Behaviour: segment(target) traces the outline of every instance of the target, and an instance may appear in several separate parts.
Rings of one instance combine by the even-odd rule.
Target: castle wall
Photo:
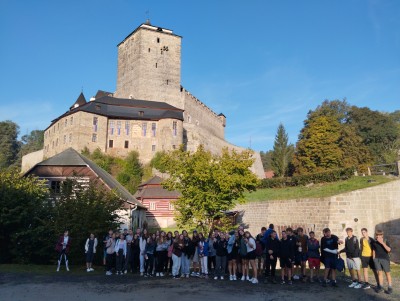
[[[276,226],[301,226],[305,228],[307,232],[314,229],[317,237],[321,237],[323,228],[329,227],[333,233],[343,239],[346,235],[345,229],[349,227],[353,228],[355,236],[361,237],[361,228],[367,228],[371,237],[376,229],[381,229],[385,232],[385,236],[390,239],[394,249],[392,252],[392,260],[400,261],[400,179],[392,182],[368,188],[341,194],[336,196],[324,198],[314,198],[287,200],[277,200],[257,202],[251,202],[241,205],[237,205],[234,210],[240,211],[240,217],[238,221],[246,226],[253,235],[259,233],[262,226],[268,226],[271,222]]]
[[[33,167],[38,163],[42,162],[44,157],[44,149],[36,151],[23,156],[22,159],[21,169],[21,173],[23,173],[27,171]]]
[[[158,31],[156,27],[149,27],[143,24],[139,29],[118,46],[118,58],[117,89],[115,93],[115,97],[126,98],[133,98],[152,101],[163,101],[181,109],[184,107],[180,97],[181,67],[181,37],[163,31]]]

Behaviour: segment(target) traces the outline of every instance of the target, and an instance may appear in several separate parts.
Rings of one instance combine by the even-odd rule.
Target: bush
[[[345,180],[351,178],[354,174],[354,168],[352,167],[350,168],[338,169],[325,172],[310,174],[295,176],[291,177],[281,178],[263,179],[259,187],[257,188],[279,188],[299,186],[304,186],[311,183],[317,184],[318,183],[322,183],[335,182],[341,180]]]

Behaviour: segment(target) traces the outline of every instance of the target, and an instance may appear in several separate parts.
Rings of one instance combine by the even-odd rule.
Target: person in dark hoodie
[[[277,233],[273,230],[270,235],[270,236],[267,241],[268,249],[267,247],[266,254],[265,266],[266,270],[264,274],[269,275],[269,279],[267,278],[266,277],[265,284],[268,280],[272,283],[276,284],[275,273],[278,255],[280,250],[280,242],[278,238],[277,237]]]
[[[215,236],[213,239],[213,246],[216,252],[216,264],[215,275],[214,279],[216,280],[220,278],[222,281],[224,278],[224,274],[227,260],[227,256],[228,252],[227,249],[228,245],[228,241],[226,239],[225,233],[220,233],[219,239],[218,240]]]
[[[353,235],[353,228],[347,228],[346,230],[347,236],[345,240],[345,248],[339,252],[341,253],[346,252],[346,262],[352,278],[352,283],[348,286],[351,288],[355,288],[357,289],[362,288],[361,279],[361,274],[360,270],[361,266],[360,251],[359,242],[356,236]]]
[[[282,231],[282,238],[280,242],[279,253],[280,262],[281,270],[281,277],[282,281],[281,284],[285,284],[285,273],[287,276],[288,280],[288,284],[291,285],[292,283],[291,279],[292,269],[293,260],[295,253],[294,255],[294,250],[291,239],[290,241],[286,232],[287,231]]]

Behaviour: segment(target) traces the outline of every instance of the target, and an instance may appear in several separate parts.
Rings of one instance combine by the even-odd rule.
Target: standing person
[[[256,247],[256,242],[254,238],[251,235],[249,231],[246,231],[244,236],[245,240],[246,248],[247,248],[246,261],[249,263],[245,266],[246,270],[246,273],[248,276],[249,272],[249,265],[252,267],[253,275],[251,279],[249,279],[253,284],[257,284],[258,282],[257,274],[256,255],[256,251],[255,253]]]
[[[131,269],[133,273],[133,261],[132,250],[133,232],[130,228],[128,231],[128,233],[125,237],[126,242],[127,246],[127,251],[125,263],[124,271],[125,275]]]
[[[165,262],[168,257],[167,255],[168,251],[168,248],[170,245],[165,235],[165,232],[161,232],[156,244],[156,254],[157,258],[156,275],[157,277],[162,276],[160,277],[164,276],[164,273],[163,273],[165,265]]]
[[[92,267],[93,258],[95,253],[96,253],[96,249],[98,242],[93,233],[91,233],[89,238],[86,240],[85,247],[86,260],[87,272],[90,272],[95,270]]]
[[[266,246],[263,240],[264,235],[267,229],[265,228],[267,227],[263,227],[262,226],[261,231],[255,238],[257,246],[256,249],[257,260],[258,270],[261,275],[262,272],[260,271],[264,270],[265,271],[266,250]]]
[[[377,230],[375,234],[375,240],[372,245],[373,257],[375,267],[378,274],[378,281],[377,292],[383,291],[383,272],[385,272],[386,277],[388,284],[388,288],[387,293],[391,295],[393,291],[392,286],[392,280],[390,270],[390,256],[391,248],[389,243],[384,237],[384,232],[381,230]]]
[[[152,234],[148,239],[146,244],[145,259],[145,272],[144,276],[147,277],[152,277],[153,275],[154,256],[154,252],[155,254],[157,244],[156,243],[155,238]]]
[[[213,270],[215,274],[216,264],[216,251],[213,244],[214,243],[214,239],[216,239],[216,235],[214,231],[212,232],[211,232],[208,238],[208,247],[209,245],[208,254],[208,269],[211,274]]]
[[[238,249],[236,240],[235,231],[231,230],[229,233],[227,247],[227,253],[228,269],[230,276],[230,281],[237,280],[236,273],[236,258],[238,253]]]
[[[276,266],[280,248],[280,242],[278,238],[277,237],[277,233],[273,230],[270,235],[270,236],[267,241],[267,244],[268,248],[266,249],[265,272],[266,275],[269,275],[269,281],[274,284],[276,284],[277,283],[275,277]],[[266,282],[268,281],[266,278]]]
[[[126,257],[127,251],[127,246],[124,234],[122,233],[121,233],[118,240],[117,240],[115,245],[116,265],[116,274],[119,275],[123,275],[124,263]]]
[[[250,281],[249,275],[248,272],[248,268],[247,251],[246,239],[244,233],[244,232],[241,228],[239,231],[238,229],[239,241],[239,257],[241,261],[241,265],[242,275],[241,280],[243,281],[247,280]]]
[[[200,263],[201,267],[201,271],[202,277],[206,278],[207,280],[208,276],[208,255],[209,247],[208,240],[206,240],[203,234],[204,233],[199,233],[199,241],[197,249]]]
[[[308,262],[310,270],[310,282],[313,283],[314,281],[314,270],[315,268],[317,280],[318,279],[319,281],[320,260],[320,245],[319,241],[315,238],[315,234],[312,230],[309,234],[310,238],[307,242],[307,252]]]
[[[371,268],[374,274],[376,281],[376,283],[379,283],[378,278],[378,274],[375,268],[372,255],[372,245],[374,241],[374,239],[368,235],[368,231],[365,227],[361,229],[362,236],[360,240],[361,261],[363,272],[364,280],[364,284],[363,289],[370,289],[370,286],[368,278],[368,266]]]
[[[338,254],[338,248],[339,240],[337,236],[332,234],[329,228],[326,228],[322,230],[324,235],[321,239],[321,253],[323,260],[324,266],[325,266],[323,287],[326,287],[329,282],[328,275],[331,270],[331,280],[332,278],[331,285],[337,288],[336,275],[336,262]]]
[[[297,251],[296,256],[297,257],[295,261],[300,263],[300,268],[301,266],[300,272],[300,276],[304,283],[306,280],[306,273],[307,253],[307,248],[308,236],[304,234],[304,229],[300,227],[297,229],[296,246],[297,246],[296,251]]]
[[[65,261],[66,270],[69,271],[68,259],[67,256],[69,252],[71,243],[71,239],[69,236],[69,231],[65,230],[63,235],[60,236],[57,243],[55,248],[59,255],[57,270],[57,273],[60,269],[60,267],[62,260],[63,256]]]
[[[294,251],[292,243],[289,239],[287,234],[286,231],[282,231],[282,238],[280,241],[279,256],[280,260],[281,274],[281,284],[285,284],[285,273],[287,276],[289,286],[290,285],[292,285],[291,274],[292,276],[292,266],[294,254]]]
[[[361,265],[360,252],[359,243],[357,237],[353,235],[353,228],[346,228],[347,237],[345,239],[345,248],[339,252],[341,253],[344,252],[346,253],[346,261],[348,269],[349,269],[352,280],[352,282],[348,287],[357,289],[362,288],[361,279],[361,275],[360,271]]]
[[[115,237],[116,237],[115,233],[112,233],[106,243],[106,275],[112,275],[112,271],[114,262],[115,252]]]
[[[225,234],[221,233],[218,240],[215,236],[213,239],[213,247],[216,253],[215,278],[214,276],[214,278],[216,281],[219,277],[222,281],[224,279],[224,275],[225,271],[227,257],[228,251],[227,252],[228,244]],[[230,280],[233,280],[231,275],[233,274],[230,274]]]
[[[132,264],[132,273],[139,271],[140,263],[140,238],[136,232],[133,237],[133,239],[131,243]]]
[[[189,278],[190,270],[190,257],[193,256],[195,247],[193,246],[191,241],[186,230],[183,230],[181,235],[183,236],[184,247],[183,247],[182,251],[182,255],[180,259],[181,267],[181,276],[184,277]]]
[[[104,247],[103,254],[103,264],[105,267],[106,270],[106,259],[107,255],[106,248],[107,250],[106,246],[107,242],[112,235],[113,234],[113,230],[111,229],[109,229],[107,234],[104,236],[103,241],[103,249]]]
[[[147,229],[142,230],[142,234],[139,239],[139,247],[140,251],[139,255],[140,267],[140,276],[143,276],[145,271],[145,261],[146,249],[147,237],[148,239],[147,233]]]
[[[292,277],[292,280],[299,280],[300,278],[299,276],[294,274],[294,270],[296,266],[301,266],[301,261],[299,257],[296,258],[297,250],[298,249],[297,244],[297,239],[295,233],[294,234],[292,227],[291,229],[290,227],[286,229],[287,237],[293,249],[293,258],[291,258],[292,266],[291,273]]]
[[[172,252],[171,247],[173,244],[174,238],[173,240],[172,232],[169,231],[166,236],[166,242],[168,243],[168,247],[167,258],[165,262],[165,271],[169,274],[173,273],[172,272],[172,264],[173,266],[172,257]]]
[[[200,261],[198,251],[198,247],[200,239],[199,234],[196,229],[195,231],[194,229],[192,237],[190,249],[195,251],[193,252],[195,253],[191,254],[193,267],[192,276],[200,277]]]
[[[174,279],[179,279],[179,270],[181,266],[181,257],[183,256],[183,252],[182,251],[184,247],[184,237],[182,233],[180,236],[179,234],[175,240],[174,241],[173,246],[172,261],[173,259],[172,275]]]

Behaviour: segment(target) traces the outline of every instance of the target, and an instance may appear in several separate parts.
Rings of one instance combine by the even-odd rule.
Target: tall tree
[[[260,154],[260,155],[264,170],[267,171],[273,170],[272,169],[272,150],[270,150],[265,152],[261,151]]]
[[[253,161],[252,156],[252,152],[248,150],[238,153],[234,150],[230,151],[224,148],[221,155],[214,155],[200,146],[196,152],[192,153],[185,151],[181,148],[172,152],[165,154],[162,159],[162,165],[170,176],[163,184],[168,190],[178,190],[182,195],[174,204],[176,211],[176,220],[179,227],[192,227],[199,228],[208,233],[216,219],[226,220],[224,212],[233,208],[236,202],[244,202],[244,191],[252,191],[256,189],[258,182],[257,177],[250,171]]]
[[[17,139],[19,131],[19,126],[15,123],[9,120],[0,122],[0,169],[8,167],[15,163],[17,159],[20,148],[20,144]]]
[[[293,153],[294,153],[294,149],[293,145],[288,143],[289,139],[284,127],[283,124],[279,124],[275,138],[273,150],[271,156],[271,165],[274,172],[277,177],[282,177],[287,176],[288,172],[288,167],[292,159]]]

